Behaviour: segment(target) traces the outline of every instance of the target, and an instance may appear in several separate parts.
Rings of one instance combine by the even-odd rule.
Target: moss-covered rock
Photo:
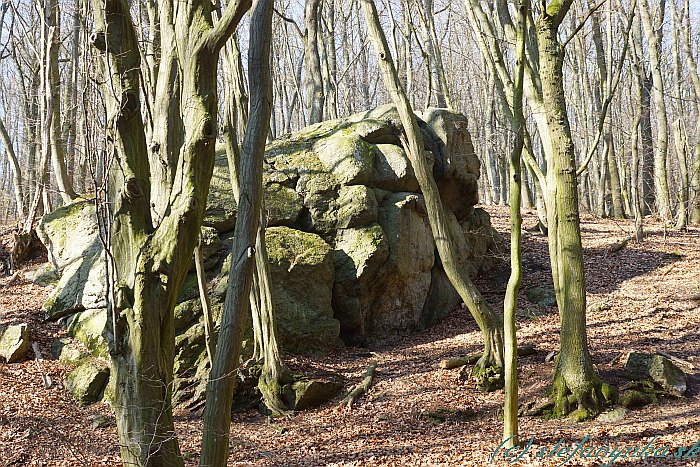
[[[377,221],[378,213],[378,206],[374,191],[363,185],[353,185],[340,187],[337,203],[337,219],[336,228],[340,229],[363,226],[371,224]]]
[[[376,144],[374,164],[374,185],[378,188],[395,192],[419,192],[419,186],[409,159],[403,149],[399,146],[395,144]]]
[[[433,170],[444,205],[453,212],[460,221],[468,218],[471,214],[474,206],[478,201],[478,181],[480,170],[480,162],[474,150],[468,128],[468,122],[466,116],[444,109],[429,108],[420,115],[422,121],[421,127],[427,149],[431,151],[435,157],[435,165]]]
[[[672,362],[664,356],[656,354],[646,354],[638,352],[630,352],[623,358],[623,364],[626,371],[630,374],[632,378],[639,380],[649,380],[661,387],[667,394],[677,397],[683,396],[687,389],[687,382],[685,374]]]
[[[266,230],[266,242],[272,277],[272,292],[276,310],[275,318],[280,335],[280,345],[288,351],[306,354],[324,352],[338,344],[339,322],[334,318],[331,303],[334,278],[334,266],[330,247],[322,238],[317,235],[283,227],[274,227]]]
[[[293,189],[278,183],[271,183],[265,186],[264,193],[264,202],[267,224],[269,226],[285,226],[294,227],[303,208],[302,199]]]
[[[545,286],[539,286],[528,289],[525,293],[527,298],[531,303],[535,303],[543,307],[551,307],[556,305],[556,296],[554,291],[551,287]]]
[[[54,358],[65,364],[74,364],[87,357],[82,349],[74,342],[68,338],[61,338],[51,342],[51,353]]]
[[[231,186],[230,176],[226,154],[223,148],[217,147],[217,151],[214,168],[207,199],[207,202],[202,223],[205,226],[212,227],[221,233],[232,231],[235,226],[237,211],[237,207]]]
[[[619,400],[620,405],[627,408],[633,408],[640,407],[651,404],[653,402],[653,398],[648,394],[644,392],[632,389],[623,391],[620,395]]]
[[[432,279],[431,271],[435,263],[435,248],[422,195],[407,193],[395,193],[385,199],[380,208],[378,221],[386,235],[389,246],[389,256],[381,271],[383,282],[376,285],[381,292],[372,304],[368,318],[368,342],[385,342],[398,336],[407,335],[419,328],[424,318],[423,314]]]
[[[17,325],[0,326],[0,359],[7,363],[14,363],[20,361],[26,354],[30,344],[29,339],[29,329],[27,323],[15,324]]]
[[[328,377],[324,378],[315,378],[303,380],[295,382],[292,386],[295,395],[294,406],[294,410],[305,410],[323,405],[336,396],[343,387],[342,379],[336,377]]]
[[[333,174],[339,182],[345,185],[369,184],[372,178],[372,165],[374,158],[374,149],[349,127],[340,126],[330,136],[316,140],[313,146],[314,151],[323,165],[325,170]]]
[[[84,345],[89,351],[93,355],[97,357],[105,357],[108,353],[108,347],[104,335],[107,325],[108,315],[106,309],[92,309],[71,315],[66,321],[66,327],[69,335]]]
[[[109,379],[109,368],[101,362],[97,360],[91,360],[83,363],[67,375],[64,381],[64,386],[76,401],[83,406],[97,402],[101,400]]]
[[[367,336],[368,315],[378,295],[384,291],[381,285],[383,279],[379,274],[382,267],[389,256],[389,243],[381,227],[377,223],[367,227],[344,229],[338,230],[333,254],[335,261],[335,282],[333,292],[333,308],[335,312],[335,317],[341,322],[341,334],[344,341],[349,344],[361,345]]]
[[[102,249],[98,237],[98,226],[93,201],[81,200],[61,207],[41,218],[36,228],[37,235],[47,249],[49,260],[54,266],[57,272],[61,273],[65,267],[84,257],[93,257]]]
[[[28,280],[43,287],[51,286],[55,286],[59,278],[54,266],[47,262],[47,263],[36,266],[24,272],[24,277]]]

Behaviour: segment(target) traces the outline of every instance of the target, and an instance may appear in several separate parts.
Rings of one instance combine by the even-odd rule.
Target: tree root
[[[470,364],[475,364],[482,356],[484,352],[476,352],[466,356],[449,359],[444,359],[440,361],[439,366],[442,369],[452,369]],[[527,344],[520,347],[519,346],[517,351],[518,357],[521,357],[533,355],[537,352],[533,344]]]
[[[363,380],[350,391],[341,401],[338,405],[338,408],[345,407],[349,409],[358,398],[367,392],[372,383],[373,378],[377,367],[377,362],[371,362],[366,371]]]
[[[549,414],[553,418],[559,418],[568,416],[574,420],[579,422],[589,420],[603,412],[605,408],[615,403],[617,399],[617,390],[612,386],[602,381],[596,376],[591,381],[587,381],[575,388],[570,388],[567,384],[564,377],[560,375],[555,378],[553,386],[551,390],[551,395],[554,401],[554,407]]]

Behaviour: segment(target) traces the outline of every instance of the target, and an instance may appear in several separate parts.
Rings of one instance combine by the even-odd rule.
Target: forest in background
[[[519,413],[516,328],[519,289],[523,272],[520,206],[536,209],[539,231],[547,235],[554,297],[560,316],[560,343],[547,402],[527,413],[590,421],[618,402],[617,383],[595,368],[587,339],[587,301],[580,210],[601,217],[634,218],[634,232],[610,249],[618,253],[631,241],[644,242],[645,217],[654,216],[667,229],[687,230],[700,220],[700,87],[696,5],[689,2],[551,2],[507,1],[434,4],[431,0],[376,4],[371,0],[340,2],[316,0],[282,5],[269,0],[211,3],[207,0],[129,2],[117,0],[67,4],[49,0],[42,4],[2,3],[2,115],[0,130],[3,146],[1,211],[11,228],[9,271],[30,246],[37,217],[81,199],[93,199],[106,268],[107,341],[111,395],[124,463],[181,465],[183,461],[173,419],[174,308],[194,256],[203,311],[208,368],[200,465],[225,465],[229,450],[231,407],[247,311],[252,310],[255,360],[260,362],[259,388],[266,408],[275,416],[289,414],[284,388],[304,377],[290,371],[278,349],[265,236],[266,216],[263,200],[265,143],[291,131],[391,102],[397,139],[413,170],[443,271],[475,320],[483,340],[483,351],[464,361],[475,366],[463,374],[485,392],[505,387],[504,444],[517,446]],[[483,203],[510,205],[511,268],[501,315],[470,278],[464,256],[466,245],[453,202],[435,183],[449,162],[432,159],[415,111],[432,106],[466,114],[483,170],[479,190]],[[218,142],[225,146],[233,199],[237,205],[230,271],[221,318],[214,320],[209,308],[202,257],[201,225]],[[369,364],[365,379],[347,395],[348,406],[369,389],[377,365]],[[664,388],[670,396],[686,392],[684,388]],[[371,133],[378,145],[388,135]]]
[[[581,208],[601,216],[634,217],[634,200],[640,197],[643,214],[653,212],[682,226],[689,214],[696,223],[700,217],[698,176],[700,152],[699,81],[700,19],[697,2],[686,1],[574,2],[560,29],[567,47],[564,68],[565,90],[578,163],[591,159],[580,175]],[[91,44],[94,27],[89,1],[34,2],[5,0],[1,6],[0,115],[2,154],[0,161],[0,218],[4,223],[27,218],[39,193],[38,212],[48,211],[80,193],[93,192],[100,183],[99,154],[104,151],[105,109],[95,80],[96,54]],[[514,58],[513,20],[507,2],[444,2],[403,0],[380,2],[379,9],[401,80],[414,108],[449,107],[468,115],[474,145],[483,163],[481,198],[483,203],[507,204],[508,155],[514,138],[501,94],[507,88],[500,66],[512,69]],[[323,120],[345,116],[386,103],[388,99],[370,43],[358,0],[276,3],[275,8],[271,56],[274,102],[269,135],[270,139]],[[142,45],[152,43],[148,30],[156,3],[134,2],[131,7]],[[533,95],[524,111],[533,139],[533,158],[540,166],[545,166],[535,118],[539,111]],[[245,100],[244,62],[238,71],[221,66],[218,75],[221,93],[229,81]],[[539,190],[532,171],[524,171],[524,207],[536,206]],[[248,49],[245,19],[233,41],[244,52]],[[155,68],[144,67],[143,87],[153,86]],[[145,46],[142,59],[153,62],[155,52]],[[636,12],[630,29],[626,27],[633,6]],[[537,80],[527,86],[536,94]],[[630,47],[621,62],[622,48]]]

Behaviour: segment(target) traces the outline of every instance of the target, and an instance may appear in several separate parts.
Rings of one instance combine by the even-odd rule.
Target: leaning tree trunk
[[[548,226],[549,248],[553,279],[561,321],[560,342],[560,351],[554,376],[555,414],[564,415],[574,411],[577,418],[587,418],[600,412],[602,407],[608,400],[608,386],[599,379],[594,370],[588,347],[586,331],[586,297],[578,202],[575,155],[566,106],[562,68],[564,56],[564,50],[558,39],[558,29],[571,4],[570,0],[559,3],[553,2],[547,10],[538,18],[536,26],[538,47],[540,54],[540,71],[550,147],[548,154],[547,186]]]
[[[488,304],[469,278],[466,267],[460,257],[462,251],[466,250],[466,243],[454,214],[445,208],[442,203],[438,189],[427,161],[418,125],[395,69],[384,33],[380,24],[375,4],[372,0],[362,0],[369,33],[373,41],[378,57],[383,80],[398,110],[406,136],[405,148],[411,162],[425,200],[431,229],[442,264],[449,279],[474,317],[482,332],[484,339],[484,353],[474,369],[473,375],[479,387],[486,390],[491,390],[503,385],[503,338],[502,319]]]

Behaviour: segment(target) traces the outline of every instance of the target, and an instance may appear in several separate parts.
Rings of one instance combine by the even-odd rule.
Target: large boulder
[[[57,319],[82,310],[102,308],[106,307],[105,287],[106,281],[106,271],[102,245],[99,236],[98,225],[96,219],[94,203],[90,201],[77,201],[42,217],[36,229],[38,236],[47,249],[49,259],[60,278],[56,286],[45,303],[43,308],[47,319]]]
[[[439,322],[461,300],[446,276],[436,252],[424,201],[415,174],[402,145],[403,129],[396,107],[387,105],[345,118],[318,123],[291,134],[283,135],[267,145],[263,169],[264,215],[278,338],[283,351],[310,354],[326,352],[338,345],[376,345]],[[63,318],[73,338],[85,344],[95,356],[105,356],[107,320],[104,290],[104,260],[92,203],[80,201],[43,217],[38,232],[61,279],[44,308],[49,319]],[[452,211],[450,229],[459,233],[456,245],[462,263],[473,277],[496,262],[500,241],[485,210],[475,208],[480,164],[474,152],[464,116],[444,109],[429,109],[417,118],[426,149],[425,155],[445,205]],[[217,333],[224,303],[237,210],[230,184],[229,166],[223,146],[218,148],[202,229],[206,273]],[[175,373],[176,400],[201,397],[207,366],[202,313],[196,277],[191,267],[175,307],[176,360]],[[244,355],[250,355],[252,330],[247,329]]]
[[[0,359],[8,363],[14,363],[20,361],[25,355],[29,347],[29,331],[27,323],[23,323],[15,325],[0,326]]]
[[[338,320],[333,318],[332,299],[332,292],[334,280],[334,267],[331,247],[318,235],[284,227],[273,227],[266,230],[266,243],[272,279],[272,295],[274,300],[276,325],[280,333],[280,345],[287,351],[305,354],[323,352],[337,344],[340,327]]]
[[[109,379],[109,368],[102,362],[95,360],[91,360],[82,363],[65,377],[64,386],[76,401],[79,404],[85,406],[100,401],[102,398]]]

